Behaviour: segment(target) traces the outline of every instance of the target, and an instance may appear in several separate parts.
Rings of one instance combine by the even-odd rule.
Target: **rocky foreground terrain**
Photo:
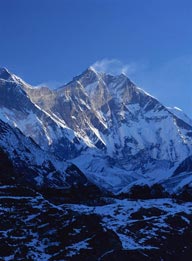
[[[192,203],[169,198],[159,199],[136,200],[105,198],[100,199],[100,203],[92,205],[80,204],[53,204],[39,193],[31,189],[22,186],[8,185],[2,185],[0,188],[0,212],[1,216],[0,225],[0,254],[1,260],[51,260],[162,260],[190,260],[192,255]]]

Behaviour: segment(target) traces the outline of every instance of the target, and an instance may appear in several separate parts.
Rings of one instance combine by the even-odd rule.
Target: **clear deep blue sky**
[[[80,73],[96,61],[104,59],[116,59],[128,66],[128,75],[141,87],[156,97],[166,105],[177,106],[183,109],[188,115],[192,116],[192,0],[186,0],[0,0],[0,65],[4,66],[30,83],[36,85],[41,83],[58,84],[68,81],[74,76]]]

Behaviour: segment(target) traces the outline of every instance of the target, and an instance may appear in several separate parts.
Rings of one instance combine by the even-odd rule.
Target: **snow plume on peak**
[[[51,90],[54,90],[59,88],[59,87],[64,85],[64,83],[59,81],[56,81],[52,80],[54,81],[43,82],[34,86],[34,88],[39,88],[46,87]]]
[[[172,107],[174,108],[170,107],[167,107],[168,110],[179,118],[186,122],[188,124],[192,126],[192,119],[187,116],[182,110],[183,109],[181,109],[177,107]]]
[[[174,107],[175,110],[181,111],[183,110],[177,107]]]
[[[99,61],[97,61],[92,65],[91,66],[95,71],[109,74],[116,75],[124,74],[126,75],[130,74],[129,75],[134,73],[136,69],[136,65],[133,63],[128,64],[124,64],[120,61],[116,59],[108,59],[106,58]]]

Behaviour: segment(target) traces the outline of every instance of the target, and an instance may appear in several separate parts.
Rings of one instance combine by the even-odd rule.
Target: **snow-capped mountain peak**
[[[20,84],[23,88],[23,86],[27,87],[31,86],[29,85],[19,77],[16,75],[10,72],[7,68],[3,67],[1,68],[0,69],[0,80],[3,81],[13,82],[17,85],[20,86]]]
[[[1,67],[0,70],[0,79],[7,80],[13,80],[12,75],[8,70],[7,68],[3,67]]]

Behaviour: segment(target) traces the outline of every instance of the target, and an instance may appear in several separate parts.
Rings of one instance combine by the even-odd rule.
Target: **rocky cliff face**
[[[74,157],[83,146],[83,142],[81,142],[71,129],[68,128],[63,121],[59,119],[55,116],[52,116],[32,102],[25,89],[29,89],[33,87],[27,84],[19,78],[17,76],[13,75],[5,69],[3,69],[3,74],[0,73],[0,93],[1,97],[0,102],[0,119],[21,130],[21,131],[25,136],[30,137],[44,150],[54,151],[54,154],[59,154],[59,151],[62,150],[63,156],[62,158],[67,158]]]
[[[124,75],[114,76],[96,72],[93,68],[90,68],[81,75],[75,78],[68,84],[55,91],[48,91],[44,88],[36,90],[28,90],[28,93],[32,100],[51,115],[56,114],[60,119],[64,121],[69,128],[75,131],[87,141],[89,146],[94,146],[101,150],[105,151],[106,155],[116,158],[123,158],[135,155],[142,150],[146,151],[151,158],[163,160],[176,161],[187,156],[191,148],[191,142],[190,135],[192,135],[192,128],[190,124],[179,118],[162,105],[158,100],[146,93],[135,85]]]

